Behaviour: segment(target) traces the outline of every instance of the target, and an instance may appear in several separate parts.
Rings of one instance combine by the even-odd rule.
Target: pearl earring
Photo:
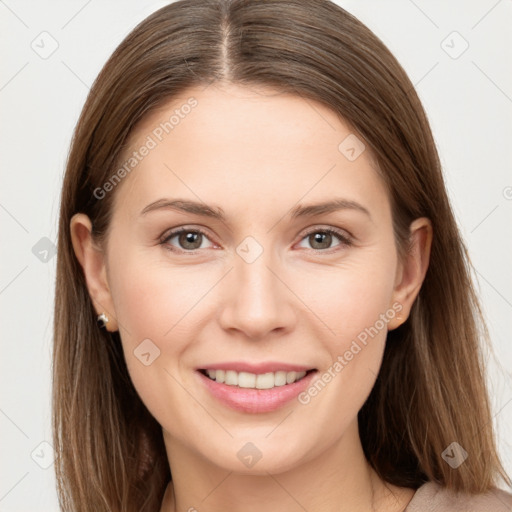
[[[100,313],[102,314],[98,315],[97,320],[98,326],[101,328],[106,328],[107,323],[109,322],[109,318],[107,317],[105,313]]]

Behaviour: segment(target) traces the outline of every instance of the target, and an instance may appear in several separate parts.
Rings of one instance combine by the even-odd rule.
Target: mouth
[[[303,366],[280,364],[272,364],[252,365],[240,363],[222,363],[213,368],[198,368],[195,372],[199,379],[199,383],[210,397],[227,408],[244,413],[269,413],[277,410],[293,402],[301,392],[308,388],[319,371],[315,368],[309,369]]]
[[[247,389],[265,390],[290,385],[300,381],[311,373],[316,371],[316,369],[312,369],[305,371],[291,371],[281,370],[273,372],[260,373],[258,374],[244,371],[238,372],[233,370],[221,369],[199,369],[199,372],[211,380],[229,386]]]

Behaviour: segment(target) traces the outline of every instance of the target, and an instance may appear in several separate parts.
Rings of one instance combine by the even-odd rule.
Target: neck
[[[395,487],[380,480],[365,459],[355,421],[334,446],[330,446],[319,455],[282,471],[261,471],[257,474],[244,474],[221,468],[183,445],[164,431],[164,438],[172,475],[172,479],[163,502],[161,512],[173,512],[179,510],[206,510],[213,512],[229,511],[234,512],[258,512],[265,509],[292,512],[303,510],[310,512],[402,512],[414,493],[411,489]]]

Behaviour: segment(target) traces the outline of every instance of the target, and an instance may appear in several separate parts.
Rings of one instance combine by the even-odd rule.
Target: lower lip
[[[263,390],[243,388],[223,384],[209,378],[199,371],[196,371],[201,380],[212,395],[225,405],[236,410],[248,413],[262,413],[275,411],[290,402],[309,386],[317,371],[312,371],[300,380],[294,383]]]

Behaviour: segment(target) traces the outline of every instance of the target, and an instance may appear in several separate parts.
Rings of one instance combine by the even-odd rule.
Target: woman
[[[76,129],[63,186],[60,218],[54,353],[54,435],[59,492],[62,510],[162,511],[197,510],[419,511],[426,510],[509,510],[512,495],[497,488],[499,478],[511,483],[497,455],[479,347],[483,323],[471,280],[467,255],[450,207],[429,125],[415,90],[400,65],[373,33],[343,9],[327,1],[182,0],[158,10],[134,29],[115,51],[94,83]]]

